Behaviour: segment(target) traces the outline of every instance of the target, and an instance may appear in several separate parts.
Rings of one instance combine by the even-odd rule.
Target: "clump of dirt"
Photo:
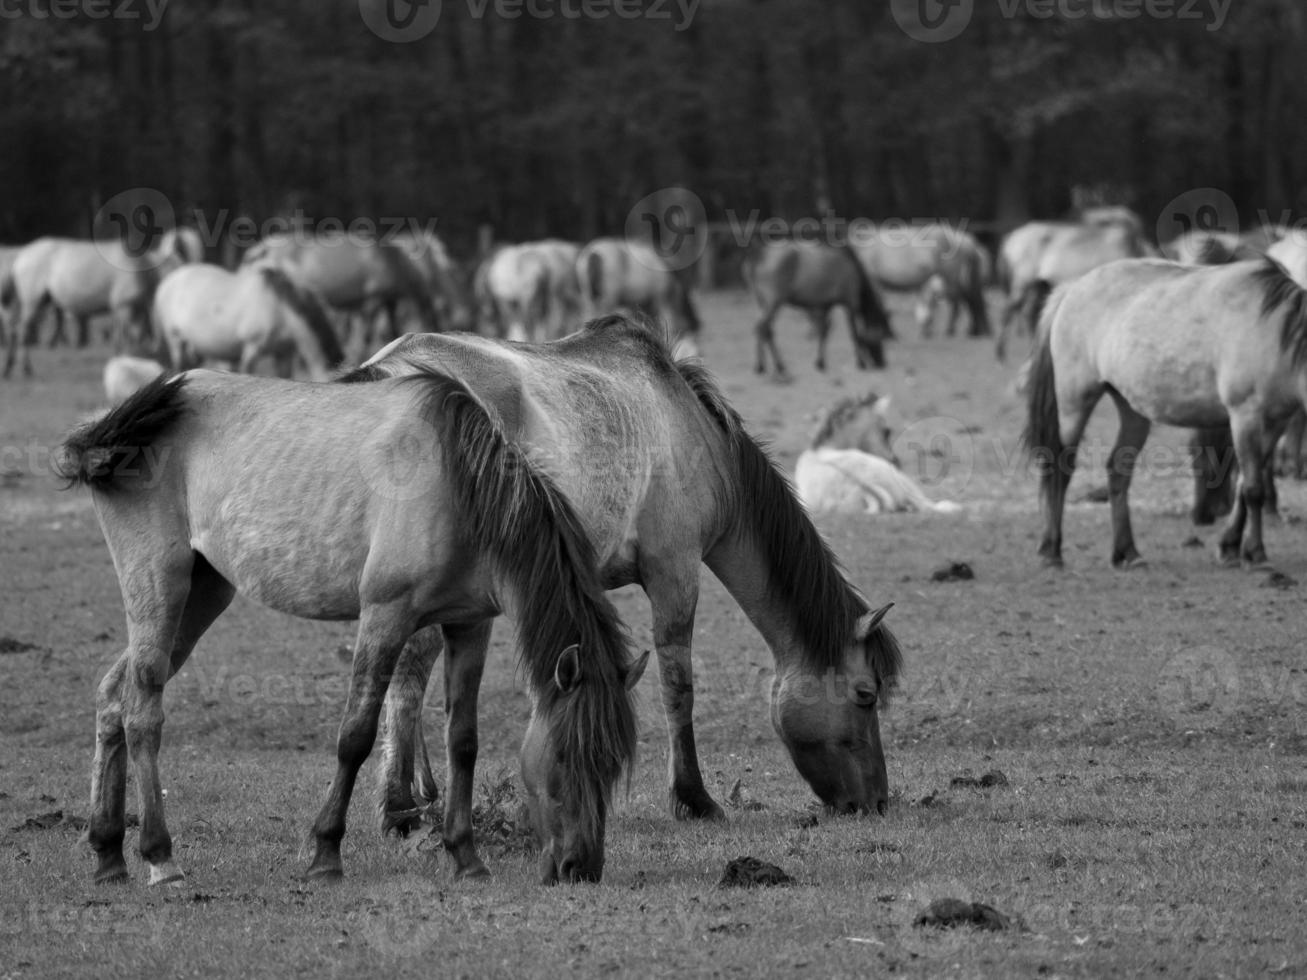
[[[955,787],[976,788],[986,788],[1007,785],[1009,781],[1005,774],[998,770],[992,770],[978,777],[971,776],[970,774],[952,777],[950,785]]]
[[[21,653],[42,649],[38,646],[8,636],[0,637],[0,655]]]
[[[982,931],[1000,931],[1013,928],[1015,924],[1011,918],[982,903],[974,903],[952,898],[942,898],[931,903],[913,922],[914,927],[953,928],[963,926]]]
[[[86,829],[87,822],[85,818],[71,814],[66,816],[62,810],[56,810],[33,817],[29,817],[22,823],[10,828],[13,832],[37,830],[50,830],[61,826],[77,830]]]
[[[1277,570],[1272,570],[1260,584],[1261,587],[1285,590],[1293,588],[1297,586],[1297,580]]]
[[[750,856],[742,856],[728,863],[718,884],[718,888],[735,887],[769,887],[786,885],[793,882],[793,878],[778,867]]]
[[[973,569],[966,562],[953,562],[935,570],[931,575],[931,582],[943,582],[973,580],[975,576]]]

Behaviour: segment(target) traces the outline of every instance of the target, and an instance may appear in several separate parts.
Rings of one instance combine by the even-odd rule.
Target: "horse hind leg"
[[[818,371],[826,371],[826,360],[825,355],[830,328],[829,310],[815,309],[808,312],[812,325],[817,344],[817,354],[815,366]],[[855,338],[855,349],[861,359],[860,349]]]
[[[368,606],[361,615],[353,663],[353,672],[337,742],[337,769],[324,804],[312,828],[316,851],[306,875],[310,878],[339,879],[344,874],[339,848],[345,832],[346,815],[360,768],[372,749],[378,730],[383,698],[404,644],[414,630],[406,595],[389,604]]]
[[[92,778],[92,810],[87,834],[99,861],[95,875],[97,884],[125,880],[128,875],[123,853],[126,768],[129,759],[135,772],[141,813],[139,852],[150,868],[150,885],[180,882],[184,877],[172,859],[172,842],[166,826],[157,760],[163,721],[162,698],[165,683],[181,669],[197,641],[231,601],[235,590],[200,556],[190,554],[170,567],[133,569],[124,580],[123,594],[128,597],[129,644],[102,681],[97,695],[96,750]]]
[[[439,626],[430,626],[416,632],[405,645],[386,695],[383,742],[381,828],[383,835],[406,836],[421,825],[418,796],[429,806],[437,801],[438,792],[426,753],[422,724],[422,708],[426,690],[433,668],[444,647]]]
[[[1128,405],[1123,398],[1113,391],[1112,395],[1120,416],[1119,433],[1107,463],[1109,492],[1113,529],[1113,547],[1111,561],[1114,568],[1125,569],[1144,564],[1135,546],[1128,507],[1128,493],[1138,455],[1146,440],[1151,428],[1151,422]]]
[[[1090,417],[1102,394],[1102,389],[1098,388],[1085,393],[1070,410],[1064,405],[1058,406],[1058,443],[1050,457],[1041,461],[1041,491],[1045,506],[1046,528],[1038,552],[1045,565],[1056,568],[1062,567],[1062,526],[1068,488],[1076,466],[1078,447]]]
[[[770,351],[777,378],[785,377],[786,372],[774,339],[774,321],[780,306],[780,302],[772,301],[765,306],[761,317],[755,326],[756,353],[755,374],[765,374],[767,370],[766,353]]]

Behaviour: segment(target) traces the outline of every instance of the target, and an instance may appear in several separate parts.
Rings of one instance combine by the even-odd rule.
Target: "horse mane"
[[[1273,259],[1267,257],[1252,273],[1255,282],[1262,292],[1261,314],[1265,319],[1279,313],[1284,317],[1280,341],[1282,350],[1290,355],[1294,368],[1299,369],[1307,365],[1307,292],[1289,274],[1286,269]]]
[[[326,360],[328,369],[335,369],[344,359],[344,353],[335,330],[316,295],[296,283],[281,269],[265,265],[257,270],[265,285],[283,302],[305,322],[319,345]]]
[[[870,391],[860,396],[847,396],[838,400],[823,411],[810,439],[810,448],[816,449],[827,441],[863,407],[879,401],[880,397],[875,391]]]
[[[764,448],[747,432],[741,418],[704,367],[694,361],[678,360],[674,365],[703,408],[725,435],[736,473],[736,485],[732,490],[737,525],[758,543],[768,565],[767,587],[770,600],[789,612],[806,668],[817,673],[843,668],[844,649],[854,635],[857,620],[867,611],[867,603],[846,579],[838,561],[796,497],[791,486]],[[896,684],[902,666],[898,641],[882,623],[866,639],[867,658],[887,695]]]
[[[96,419],[76,427],[66,438],[54,463],[54,473],[66,481],[66,488],[82,484],[102,493],[118,488],[126,476],[138,474],[127,472],[143,449],[165,433],[186,412],[183,391],[188,379],[185,375],[169,377],[165,374],[150,381],[115,408]]]
[[[581,521],[564,493],[508,437],[473,393],[463,382],[435,371],[421,368],[401,381],[421,386],[420,413],[441,435],[442,455],[469,539],[486,555],[515,598],[519,635],[526,638],[520,653],[538,710],[545,711],[571,783],[582,796],[584,819],[602,824],[613,784],[634,759],[637,735],[634,707],[625,686],[629,643],[624,627],[604,589],[596,555]],[[563,696],[554,680],[561,652],[578,643],[582,682],[571,695]]]

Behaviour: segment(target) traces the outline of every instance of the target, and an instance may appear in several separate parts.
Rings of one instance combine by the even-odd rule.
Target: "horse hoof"
[[[175,887],[181,887],[185,881],[185,875],[176,864],[170,860],[161,864],[149,866],[149,883],[151,887],[162,885],[169,885]]]
[[[491,874],[488,868],[478,859],[473,863],[456,870],[455,875],[455,880],[483,881],[491,879]]]
[[[1139,569],[1147,569],[1148,563],[1144,558],[1137,556],[1121,560],[1113,561],[1113,567],[1119,571],[1129,571]]]
[[[97,872],[94,877],[94,884],[99,885],[121,885],[130,883],[130,874],[125,866],[117,869],[110,869]]]
[[[339,866],[327,866],[325,867],[311,867],[302,878],[306,882],[315,883],[334,884],[343,881],[343,868]]]
[[[700,820],[717,823],[727,823],[726,812],[713,800],[705,794],[702,798],[690,800],[681,799],[673,794],[671,804],[672,816],[678,821]]]
[[[1218,560],[1221,567],[1229,569],[1237,569],[1241,567],[1241,560],[1236,553],[1221,553]]]
[[[1041,557],[1041,563],[1044,568],[1059,570],[1064,569],[1064,562],[1061,556],[1052,556],[1046,555]]]

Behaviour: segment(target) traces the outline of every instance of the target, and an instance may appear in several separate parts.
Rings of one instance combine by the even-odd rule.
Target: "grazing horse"
[[[889,399],[870,393],[839,400],[822,413],[807,448],[798,456],[794,480],[796,492],[810,513],[825,511],[865,514],[917,511],[931,513],[953,513],[962,508],[949,501],[934,502],[900,467],[891,445],[892,433],[886,419]]]
[[[370,386],[323,385],[196,371],[152,383],[102,418],[75,431],[65,443],[61,472],[72,482],[89,485],[125,598],[129,645],[99,685],[89,838],[98,856],[97,882],[127,877],[123,851],[126,766],[134,766],[141,807],[140,849],[154,885],[183,878],[172,858],[157,764],[165,683],[182,668],[197,641],[239,592],[278,611],[315,620],[359,620],[351,680],[339,734],[337,771],[314,829],[311,877],[340,878],[345,818],[356,777],[374,742],[383,699],[403,646],[415,631],[438,624],[450,649],[447,669],[455,785],[467,804],[447,814],[444,837],[461,877],[488,873],[475,851],[469,814],[475,749],[475,697],[493,618],[507,609],[516,617],[544,755],[547,880],[598,880],[602,871],[606,809],[614,782],[633,757],[636,741],[625,633],[597,574],[594,552],[567,497],[507,439],[496,413],[458,380],[435,372]],[[399,452],[414,465],[394,468]]]
[[[296,353],[302,358],[314,380],[325,381],[342,362],[344,356],[334,328],[316,295],[296,284],[286,273],[274,267],[243,268],[233,273],[215,265],[195,264],[181,267],[168,275],[155,293],[153,318],[176,371],[210,360],[232,362],[241,373],[251,373],[260,356],[270,355],[275,359],[278,376],[290,378]]]
[[[1061,518],[1077,449],[1092,410],[1105,392],[1113,398],[1120,416],[1120,429],[1107,466],[1113,526],[1112,565],[1125,568],[1140,562],[1130,524],[1127,497],[1134,464],[1153,422],[1195,428],[1231,427],[1241,480],[1235,506],[1220,541],[1221,558],[1228,564],[1266,562],[1261,530],[1265,465],[1280,434],[1307,391],[1307,293],[1276,264],[1265,260],[1206,267],[1151,260],[1132,260],[1101,267],[1055,293],[1046,310],[1031,374],[1025,440],[1040,469],[1048,525],[1039,551],[1046,564],[1061,566]]]
[[[671,328],[675,353],[698,357],[701,322],[685,278],[669,266],[650,243],[616,238],[601,238],[592,241],[582,248],[576,260],[576,271],[585,317],[590,319],[600,314],[614,313],[624,308],[639,311],[651,317],[664,320]]]
[[[918,328],[927,336],[939,302],[949,303],[948,336],[954,336],[959,309],[964,305],[970,314],[970,336],[984,336],[991,333],[983,290],[991,275],[990,260],[977,240],[964,230],[935,223],[903,228],[876,228],[867,235],[854,235],[850,244],[873,283],[883,291],[920,292],[929,283],[931,303],[917,310]]]
[[[572,320],[579,316],[581,304],[575,264],[580,250],[576,244],[555,238],[499,247],[488,257],[477,274],[478,288],[488,307],[493,327],[499,337],[518,342],[537,342],[542,339],[557,339],[570,330]]]
[[[28,349],[34,341],[34,327],[42,312],[51,304],[77,321],[79,345],[84,345],[88,335],[87,317],[106,312],[114,317],[118,349],[128,341],[143,342],[149,335],[149,312],[154,292],[161,278],[184,261],[177,249],[181,238],[166,234],[153,249],[139,254],[118,241],[88,241],[58,238],[40,238],[24,247],[14,259],[6,276],[0,282],[0,304],[7,312],[10,329],[4,376],[8,378],[16,361],[18,345],[23,345],[24,374],[32,374]]]
[[[401,231],[392,236],[390,241],[403,250],[423,278],[428,293],[433,299],[438,315],[451,329],[462,331],[473,329],[475,317],[471,302],[464,287],[458,268],[450,256],[442,240],[430,230],[417,231]]]
[[[453,373],[494,411],[524,453],[549,473],[571,503],[596,550],[607,587],[639,583],[649,599],[670,743],[670,808],[676,818],[724,818],[704,785],[694,740],[691,651],[701,563],[707,564],[763,636],[775,659],[770,718],[797,768],[823,802],[837,811],[883,812],[888,803],[888,785],[877,715],[900,674],[899,646],[881,620],[889,606],[874,611],[846,577],[782,474],[751,436],[708,374],[692,360],[674,361],[659,340],[619,315],[593,322],[564,340],[536,347],[465,335],[403,337],[343,380],[360,382],[432,369]],[[417,679],[390,694],[386,732],[397,742],[386,755],[386,826],[407,829],[414,750],[425,680],[441,647],[414,640],[400,675]]]
[[[1087,212],[1084,222],[1031,222],[1016,229],[1005,238],[1000,250],[999,269],[1008,297],[996,345],[996,355],[1000,361],[1005,359],[1008,336],[1016,320],[1023,319],[1032,338],[1044,303],[1053,287],[1067,282],[1103,264],[1123,258],[1147,257],[1156,253],[1144,236],[1137,216],[1124,208],[1102,208]]]
[[[167,368],[156,360],[124,355],[119,355],[111,358],[106,362],[102,374],[103,385],[108,403],[112,406],[120,403],[155,379],[167,373]]]
[[[402,247],[353,235],[327,233],[309,237],[289,234],[269,235],[250,249],[241,261],[242,268],[271,266],[280,269],[298,285],[315,293],[331,307],[360,314],[354,348],[369,351],[374,344],[372,321],[378,309],[385,310],[387,329],[383,340],[393,339],[397,331],[397,306],[406,299],[415,309],[423,329],[439,330],[439,320],[423,275]]]
[[[852,248],[799,241],[783,241],[761,245],[747,257],[742,272],[763,312],[756,326],[756,373],[766,373],[766,350],[770,350],[777,378],[787,374],[774,341],[773,323],[780,308],[788,304],[804,309],[812,321],[818,341],[816,369],[825,371],[825,352],[831,307],[842,306],[846,312],[858,367],[865,368],[869,362],[876,367],[885,367],[884,341],[893,336],[887,313],[876,290]]]

